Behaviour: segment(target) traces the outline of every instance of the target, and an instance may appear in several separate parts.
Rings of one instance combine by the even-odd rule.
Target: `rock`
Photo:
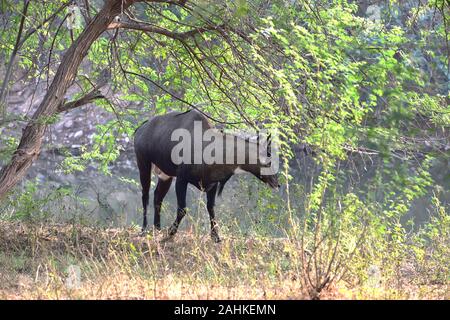
[[[83,131],[81,130],[77,131],[74,135],[73,138],[79,138],[83,135]]]
[[[70,119],[64,122],[64,126],[65,128],[69,128],[73,126],[73,121]]]
[[[46,180],[46,176],[44,174],[40,173],[38,173],[36,177],[36,180],[40,182],[41,183],[45,182]]]
[[[381,19],[381,10],[380,6],[376,5],[371,5],[367,7],[366,14],[367,18],[375,22],[379,22]]]

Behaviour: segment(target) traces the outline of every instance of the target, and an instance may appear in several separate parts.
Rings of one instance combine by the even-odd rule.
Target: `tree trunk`
[[[26,173],[28,169],[40,153],[42,141],[47,127],[47,119],[58,112],[58,108],[63,102],[67,90],[72,84],[75,79],[80,64],[94,41],[106,30],[108,26],[121,11],[129,7],[134,1],[132,0],[106,0],[104,6],[70,47],[64,55],[53,80],[46,95],[31,119],[25,128],[20,142],[9,163],[4,167],[0,173],[0,199],[17,184]]]

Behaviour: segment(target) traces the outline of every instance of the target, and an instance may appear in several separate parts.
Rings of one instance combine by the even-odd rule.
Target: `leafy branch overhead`
[[[221,126],[279,129],[284,156],[291,158],[294,145],[304,145],[318,156],[317,160],[329,166],[354,154],[364,157],[379,157],[410,161],[445,152],[448,147],[445,139],[449,122],[447,77],[448,65],[447,7],[440,1],[418,2],[407,7],[394,3],[390,6],[379,5],[380,10],[389,10],[390,22],[367,16],[354,2],[340,1],[171,1],[107,0],[102,3],[91,1],[51,1],[47,2],[23,1],[22,8],[7,0],[2,32],[6,45],[1,47],[2,56],[8,57],[7,74],[3,82],[2,94],[5,98],[11,83],[15,81],[13,70],[26,70],[26,79],[34,79],[47,93],[32,115],[10,164],[5,166],[0,175],[0,196],[11,189],[39,154],[48,123],[40,120],[91,103],[104,107],[126,122],[125,132],[131,132],[148,115],[174,109],[197,109]],[[401,10],[410,12],[408,22],[398,18]],[[411,26],[417,26],[421,30],[417,35]],[[424,61],[432,61],[431,66],[424,66]]]

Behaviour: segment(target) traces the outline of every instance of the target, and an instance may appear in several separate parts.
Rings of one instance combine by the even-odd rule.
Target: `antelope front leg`
[[[176,191],[178,206],[176,219],[172,225],[169,229],[169,236],[171,236],[175,235],[181,222],[183,218],[186,214],[186,201],[187,183],[181,179],[177,179],[176,184]]]

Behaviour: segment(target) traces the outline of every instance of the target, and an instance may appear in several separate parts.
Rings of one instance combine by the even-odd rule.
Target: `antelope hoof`
[[[161,227],[159,226],[154,225],[152,228],[152,233],[155,234],[159,234],[161,231]]]
[[[216,231],[212,231],[211,233],[211,237],[214,242],[216,243],[220,243],[222,241],[220,237]]]
[[[168,236],[170,237],[174,236],[177,232],[177,228],[176,228],[173,226],[171,226],[168,231]]]

